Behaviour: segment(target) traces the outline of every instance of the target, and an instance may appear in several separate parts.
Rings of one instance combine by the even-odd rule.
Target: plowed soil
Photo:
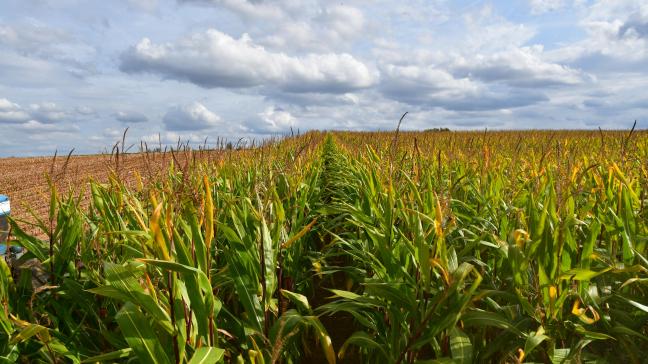
[[[117,173],[121,179],[132,185],[135,181],[135,172],[139,173],[144,183],[157,177],[167,169],[174,157],[177,163],[184,163],[189,158],[218,158],[221,152],[206,152],[202,151],[191,154],[183,152],[174,154],[168,153],[149,153],[123,154],[118,158],[114,155],[95,155],[71,156],[68,160],[67,156],[50,157],[4,158],[0,159],[0,194],[8,195],[11,200],[11,216],[15,219],[22,221],[21,226],[28,232],[43,237],[32,224],[36,216],[47,221],[50,197],[50,189],[48,179],[52,181],[59,193],[72,192],[76,194],[83,193],[82,204],[87,205],[90,201],[90,195],[88,189],[90,179],[100,182],[106,182],[112,173]]]

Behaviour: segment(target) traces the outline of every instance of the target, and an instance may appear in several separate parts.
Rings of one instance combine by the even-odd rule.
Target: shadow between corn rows
[[[349,170],[348,158],[335,142],[333,136],[328,136],[324,142],[321,155],[322,161],[322,168],[319,181],[320,197],[318,209],[318,224],[315,232],[319,250],[326,259],[326,267],[316,264],[315,268],[316,274],[312,302],[314,307],[320,307],[332,301],[330,289],[348,289],[351,282],[344,270],[349,264],[350,257],[335,248],[335,236],[349,230],[345,215],[336,208],[340,204],[353,201],[357,187]],[[357,328],[351,314],[339,312],[329,315],[321,315],[320,319],[330,336],[336,353],[340,352],[341,347]],[[311,356],[306,358],[308,363],[326,363],[325,357],[318,352],[313,352]],[[339,363],[357,363],[360,359],[353,353],[349,353],[344,358],[340,358]]]

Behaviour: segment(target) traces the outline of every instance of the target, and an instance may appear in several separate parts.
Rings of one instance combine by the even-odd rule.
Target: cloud
[[[587,77],[580,71],[561,64],[543,61],[543,46],[537,45],[531,47],[511,48],[505,51],[485,55],[479,54],[470,58],[459,57],[451,67],[455,73],[480,79],[487,82],[504,82],[512,86],[525,87],[532,87],[564,85],[574,85],[584,82]]]
[[[193,102],[193,103],[181,106],[177,106],[171,107],[163,117],[163,122],[167,130],[176,131],[199,130],[205,130],[220,125],[221,119],[218,115],[208,109],[202,104],[198,102]]]
[[[631,15],[624,23],[619,29],[618,33],[620,38],[629,37],[644,38],[648,38],[648,11],[645,11],[645,13],[638,12]]]
[[[380,71],[379,91],[386,97],[405,104],[426,109],[437,108],[464,113],[469,112],[520,108],[553,101],[549,94],[555,90],[578,87],[595,82],[594,76],[568,64],[552,59],[540,44],[529,45],[537,31],[530,26],[514,23],[495,14],[491,6],[483,6],[462,16],[462,30],[456,35],[440,36],[441,44],[431,43],[429,47],[417,47],[411,48],[392,42],[381,40],[373,51]]]
[[[513,22],[495,13],[492,6],[486,5],[472,12],[468,12],[461,17],[464,22],[456,22],[458,36],[455,37],[448,35],[446,39],[452,41],[447,46],[460,53],[488,53],[500,51],[514,47],[522,47],[527,43],[537,34],[537,30],[528,24]]]
[[[123,123],[143,123],[148,121],[148,117],[141,112],[133,111],[117,111],[114,115],[117,120]]]
[[[5,98],[0,98],[0,124],[20,124],[26,122],[30,119],[30,115],[17,104],[13,103]]]
[[[70,115],[65,111],[58,107],[56,103],[50,102],[46,102],[38,104],[32,104],[28,107],[32,118],[42,123],[56,123],[62,121]]]
[[[316,21],[328,30],[333,32],[335,36],[343,39],[346,38],[354,38],[358,36],[358,32],[364,28],[365,24],[365,17],[363,13],[360,9],[346,5],[339,4],[337,5],[329,6],[322,9],[321,13],[317,16]]]
[[[285,132],[296,126],[297,122],[297,118],[295,117],[289,112],[281,108],[275,106],[271,106],[247,121],[246,125],[253,133],[270,133]]]
[[[535,15],[558,10],[567,6],[567,0],[530,0],[529,5],[531,9],[531,13]]]
[[[352,105],[357,105],[359,101],[359,93],[332,94],[310,93],[287,93],[278,92],[274,93],[269,93],[265,98],[266,102],[276,103],[274,102],[305,108],[315,106],[338,107]]]
[[[490,90],[479,95],[467,95],[463,97],[448,99],[430,100],[429,105],[434,106],[441,107],[448,110],[463,111],[477,111],[496,110],[520,108],[545,102],[551,100],[544,93],[536,91],[509,90],[498,90],[494,91]]]
[[[27,22],[15,23],[4,23],[0,21],[0,84],[14,87],[29,88],[52,87],[59,88],[76,84],[88,76],[96,73],[95,48],[82,42],[63,30],[31,19]]]
[[[59,44],[64,43],[70,40],[69,35],[64,31],[41,24],[35,23],[25,23],[16,25],[0,24],[0,44],[9,46],[24,53],[34,53],[45,48],[50,49]]]
[[[549,100],[542,92],[518,90],[504,85],[491,85],[476,81],[468,77],[457,78],[448,71],[431,65],[425,66],[410,65],[406,66],[388,65],[381,68],[382,75],[381,91],[387,97],[405,103],[426,108],[439,107],[449,110],[465,111],[484,110],[492,110],[525,106]]]
[[[506,2],[427,0],[386,1],[346,0],[124,0],[79,6],[77,1],[35,0],[42,7],[35,10],[31,1],[13,1],[0,18],[0,151],[2,155],[35,153],[68,147],[91,153],[111,144],[129,123],[129,138],[137,139],[160,132],[167,143],[174,145],[178,138],[201,144],[205,136],[260,137],[293,129],[334,128],[359,130],[394,129],[402,113],[410,111],[403,128],[474,128],[583,127],[596,122],[603,126],[637,118],[640,126],[648,106],[644,91],[648,83],[648,2],[637,0],[529,0],[512,7]],[[14,143],[41,137],[41,143]],[[114,138],[104,130],[117,130]]]
[[[271,49],[312,52],[337,52],[351,50],[351,45],[356,41],[367,35],[366,30],[368,22],[365,16],[366,9],[361,9],[357,7],[323,0],[282,1],[224,0],[178,0],[182,4],[191,4],[207,6],[227,10],[223,13],[232,13],[244,23],[246,32],[253,36],[257,43]]]
[[[429,65],[428,66],[407,65],[403,66],[390,64],[385,66],[381,67],[382,79],[381,88],[384,94],[394,99],[405,102],[412,103],[417,103],[434,98],[441,98],[446,99],[479,92],[480,86],[468,78],[463,78],[459,79],[455,78],[446,70]]]
[[[361,37],[366,26],[364,15],[358,8],[342,5],[336,5],[328,7],[323,7],[311,18],[307,17],[300,19],[277,23],[273,22],[271,27],[265,26],[250,29],[257,36],[259,44],[275,49],[311,52],[339,52],[343,50],[350,50],[352,44]]]
[[[149,12],[151,12],[157,9],[159,4],[159,0],[128,0],[128,3],[133,7]]]
[[[181,3],[190,3],[204,5],[210,5],[223,7],[232,11],[249,20],[260,20],[262,19],[274,21],[279,21],[286,18],[288,8],[281,6],[291,2],[275,2],[259,1],[237,0],[177,0]]]
[[[648,68],[648,3],[630,0],[619,0],[617,1],[602,1],[594,2],[584,10],[584,17],[579,23],[580,27],[586,32],[586,37],[582,40],[566,44],[548,53],[551,58],[558,61],[579,67],[590,72],[610,73],[619,72],[634,72],[641,73]]]
[[[5,98],[0,98],[0,123],[11,124],[22,124],[30,122],[37,122],[41,124],[48,124],[57,123],[63,121],[71,115],[68,112],[58,107],[55,103],[49,102],[45,102],[38,104],[32,104],[27,107],[23,107],[18,104],[12,102]]]
[[[122,71],[131,73],[144,72],[157,73],[167,78],[191,82],[205,88],[246,88],[260,86],[280,89],[285,92],[305,92],[342,93],[369,87],[375,82],[375,75],[362,63],[349,54],[308,54],[304,56],[290,56],[284,53],[270,52],[263,47],[254,43],[250,37],[244,34],[239,40],[212,28],[203,33],[197,33],[172,43],[155,44],[147,38],[142,39],[139,43],[122,54],[120,67]]]
[[[109,143],[113,143],[118,140],[122,139],[124,134],[124,130],[120,129],[112,128],[105,128],[98,134],[93,135],[89,138],[94,141]]]
[[[40,122],[35,120],[30,120],[20,126],[21,129],[29,132],[50,133],[54,132],[61,133],[71,133],[80,131],[80,128],[76,125],[49,124]]]
[[[95,115],[96,113],[96,112],[93,108],[86,106],[79,106],[75,108],[76,113],[87,116],[90,115]]]
[[[182,131],[165,131],[158,133],[148,134],[141,137],[141,140],[146,143],[148,148],[151,149],[157,148],[161,145],[163,150],[166,147],[176,148],[180,142],[182,144],[189,142],[189,144],[195,147],[201,146],[205,144],[208,146],[213,146],[212,142],[217,140],[212,140],[209,136],[202,132]],[[219,134],[219,137],[223,138],[225,137]],[[239,139],[237,138],[233,140]]]
[[[13,87],[30,88],[52,87],[59,88],[67,86],[76,85],[78,80],[73,68],[68,68],[57,63],[20,55],[12,52],[3,52],[0,58],[0,85],[13,86]]]
[[[32,21],[12,24],[0,23],[0,46],[5,48],[6,57],[27,57],[32,62],[39,60],[59,64],[69,73],[78,77],[83,77],[96,72],[94,59],[97,49],[84,43],[68,32],[59,28],[53,27],[31,20]]]

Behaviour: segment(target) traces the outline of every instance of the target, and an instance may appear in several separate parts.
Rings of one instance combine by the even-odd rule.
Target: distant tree
[[[424,132],[447,132],[451,131],[450,129],[446,127],[447,128],[437,128],[425,129]]]

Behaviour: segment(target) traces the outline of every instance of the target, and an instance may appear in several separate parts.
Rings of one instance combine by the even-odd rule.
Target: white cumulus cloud
[[[565,65],[544,60],[543,46],[537,45],[530,47],[511,48],[506,50],[489,54],[480,54],[457,58],[451,67],[454,71],[487,81],[502,81],[514,86],[527,87],[532,87],[558,85],[574,85],[584,82],[587,77],[583,72]]]
[[[308,54],[303,56],[291,56],[285,53],[269,51],[257,44],[246,34],[237,39],[214,29],[201,33],[196,33],[172,43],[156,44],[146,37],[121,56],[121,69],[126,72],[148,72],[160,74],[166,78],[188,81],[206,88],[224,87],[239,88],[262,86],[278,89],[285,92],[343,93],[372,86],[376,80],[375,74],[364,64],[349,54],[343,53]]]
[[[192,130],[202,130],[211,128],[219,125],[221,120],[220,116],[211,111],[201,103],[197,102],[195,102],[185,105],[171,107],[162,118],[167,130],[175,131]]]
[[[0,124],[4,123],[7,124],[20,124],[26,122],[30,119],[30,115],[17,104],[14,103],[5,98],[0,98]]]
[[[57,104],[50,102],[45,102],[32,104],[27,107],[24,107],[5,98],[0,98],[0,123],[15,124],[22,124],[31,121],[33,121],[45,124],[57,123],[70,118],[71,114],[67,111],[61,108]]]
[[[271,106],[266,108],[263,112],[259,113],[247,122],[247,126],[252,132],[257,133],[287,132],[288,131],[297,124],[297,118],[293,116],[290,112],[275,106]]]
[[[115,118],[119,121],[123,123],[143,123],[148,121],[148,117],[144,114],[140,112],[136,111],[119,111],[115,113]]]

